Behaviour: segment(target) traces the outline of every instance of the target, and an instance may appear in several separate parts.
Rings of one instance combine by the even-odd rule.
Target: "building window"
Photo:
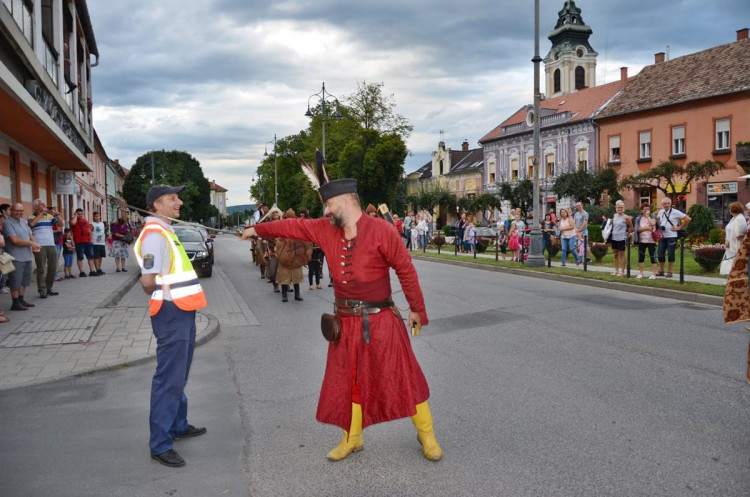
[[[651,206],[655,205],[656,195],[656,187],[649,188],[639,189],[639,205],[645,203],[649,204]]]
[[[586,87],[585,80],[585,69],[579,65],[575,70],[575,89],[581,89]]]
[[[546,178],[550,178],[554,176],[554,154],[549,154],[545,157],[546,169]]]
[[[716,137],[716,150],[723,150],[731,148],[729,144],[730,134],[730,119],[720,119],[715,121]]]
[[[10,13],[16,23],[21,30],[28,43],[32,44],[33,34],[33,3],[25,0],[2,0],[2,2]]]
[[[672,128],[672,155],[685,155],[685,126],[676,126]]]
[[[491,172],[489,176],[489,182],[490,184],[494,184],[495,182],[495,173],[493,172]]]
[[[587,157],[588,159],[588,150],[584,148],[577,151],[577,162],[579,170],[587,171],[588,162]]]
[[[554,93],[557,93],[561,91],[561,74],[559,69],[556,69],[554,73],[553,80],[554,78]]]
[[[644,159],[651,158],[651,131],[644,131],[639,133],[639,158]]]
[[[617,136],[613,136],[609,138],[609,163],[620,163],[620,137],[618,134]]]
[[[528,157],[527,162],[527,171],[528,173],[526,179],[534,179],[534,157],[532,156],[533,157]]]
[[[444,164],[442,158],[439,162],[439,175],[441,175],[441,177],[444,173]]]
[[[516,181],[520,178],[518,178],[519,174],[519,160],[516,158],[512,159],[511,160],[511,179],[512,181]]]

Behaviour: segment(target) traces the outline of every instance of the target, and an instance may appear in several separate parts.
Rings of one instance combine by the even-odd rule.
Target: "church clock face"
[[[579,47],[576,51],[576,53],[579,58],[583,57],[584,53],[584,49]]]

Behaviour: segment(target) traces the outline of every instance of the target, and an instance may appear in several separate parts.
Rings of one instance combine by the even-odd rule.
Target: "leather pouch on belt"
[[[325,339],[330,342],[335,343],[340,339],[341,333],[341,327],[339,317],[335,314],[323,313],[321,317],[321,327],[322,333]]]

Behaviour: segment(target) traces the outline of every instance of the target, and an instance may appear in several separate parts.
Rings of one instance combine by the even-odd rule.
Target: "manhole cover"
[[[40,320],[25,322],[16,331],[12,333],[0,343],[0,347],[5,348],[83,343],[89,341],[99,321],[99,317],[82,317],[80,318],[67,318]]]

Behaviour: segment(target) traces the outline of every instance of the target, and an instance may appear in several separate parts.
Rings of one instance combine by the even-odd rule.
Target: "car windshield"
[[[198,231],[190,229],[178,229],[180,230],[175,230],[178,238],[182,242],[203,242],[203,237]]]

